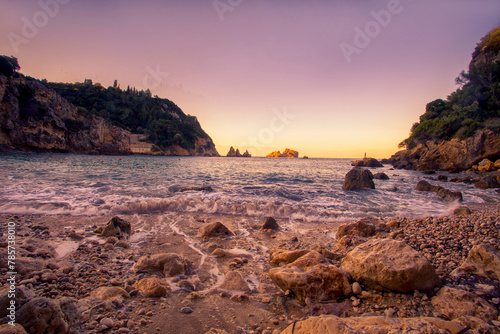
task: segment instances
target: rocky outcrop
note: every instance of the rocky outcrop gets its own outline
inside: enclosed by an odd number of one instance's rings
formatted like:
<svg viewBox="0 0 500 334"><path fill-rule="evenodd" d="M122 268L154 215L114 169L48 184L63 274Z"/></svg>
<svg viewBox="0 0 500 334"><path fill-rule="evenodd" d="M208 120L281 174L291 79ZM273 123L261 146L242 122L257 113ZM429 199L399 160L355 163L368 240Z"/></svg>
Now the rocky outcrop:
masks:
<svg viewBox="0 0 500 334"><path fill-rule="evenodd" d="M95 154L130 154L130 132L109 123L97 116L81 112L55 92L36 80L16 74L8 78L0 73L0 149L5 150L50 151Z"/></svg>
<svg viewBox="0 0 500 334"><path fill-rule="evenodd" d="M286 148L284 152L282 153L279 151L275 151L267 155L266 157L275 157L294 158L298 158L299 154L299 152Z"/></svg>
<svg viewBox="0 0 500 334"><path fill-rule="evenodd" d="M351 165L357 167L373 167L371 168L383 167L383 166L377 159L371 158L363 158L362 160L358 160L352 163Z"/></svg>
<svg viewBox="0 0 500 334"><path fill-rule="evenodd" d="M272 281L284 291L291 290L299 299L304 301L307 297L317 301L325 301L351 294L352 290L347 277L342 270L330 264L322 255L315 251L311 251L297 260L285 266L271 269L269 275Z"/></svg>
<svg viewBox="0 0 500 334"><path fill-rule="evenodd" d="M353 250L342 260L341 269L347 272L358 282L376 290L401 292L406 293L416 290L431 290L435 287L441 285L441 281L430 262L422 255L404 243L399 241L388 239L374 239L360 245Z"/></svg>
<svg viewBox="0 0 500 334"><path fill-rule="evenodd" d="M450 319L455 319L460 317L469 316L480 318L488 322L492 320L496 320L498 316L498 311L491 305L483 299L470 292L450 287L443 287L432 299L432 305L438 312Z"/></svg>
<svg viewBox="0 0 500 334"><path fill-rule="evenodd" d="M236 151L232 145L229 151L226 156L229 157L251 157L251 154L246 150L242 155L239 150L240 149L236 149Z"/></svg>
<svg viewBox="0 0 500 334"><path fill-rule="evenodd" d="M360 168L356 167L346 174L345 179L343 186L343 190L355 190L365 188L375 189L375 185L373 181L373 174L369 170Z"/></svg>
<svg viewBox="0 0 500 334"><path fill-rule="evenodd" d="M418 191L431 192L436 192L437 196L441 198L446 201L452 202L453 201L463 201L463 196L461 192L454 192L452 191L439 186L432 185L428 182L424 180L420 180L416 187L417 192Z"/></svg>
<svg viewBox="0 0 500 334"><path fill-rule="evenodd" d="M466 329L466 327L454 322L444 320L437 318L426 317L420 318L396 318L377 316L370 316L342 318L332 315L313 317L292 324L280 333L283 334L332 334L343 333L347 334L370 333L420 333L424 334L445 333L458 333Z"/></svg>
<svg viewBox="0 0 500 334"><path fill-rule="evenodd" d="M500 254L497 253L493 247L484 244L473 246L469 252L468 256L461 266L451 273L453 274L451 275L458 276L462 273L467 273L490 278L500 280Z"/></svg>
<svg viewBox="0 0 500 334"><path fill-rule="evenodd" d="M494 175L489 175L482 177L476 184L475 182L475 187L482 189L499 188L500 188L500 183L498 179L498 176Z"/></svg>
<svg viewBox="0 0 500 334"><path fill-rule="evenodd" d="M500 135L486 129L478 132L473 136L463 140L456 138L447 141L437 142L429 141L424 144L420 144L413 148L400 151L393 155L390 160L394 167L398 169L411 169L424 171L431 170L444 170L453 171L457 170L461 171L469 169L480 162L484 159L500 157Z"/></svg>

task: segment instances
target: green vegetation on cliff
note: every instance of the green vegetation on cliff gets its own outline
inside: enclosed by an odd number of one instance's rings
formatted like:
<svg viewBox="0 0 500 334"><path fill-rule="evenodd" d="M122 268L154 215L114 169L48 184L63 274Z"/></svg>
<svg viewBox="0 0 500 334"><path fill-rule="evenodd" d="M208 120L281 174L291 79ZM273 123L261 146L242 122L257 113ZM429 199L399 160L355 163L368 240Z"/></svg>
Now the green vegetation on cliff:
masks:
<svg viewBox="0 0 500 334"><path fill-rule="evenodd" d="M113 124L133 132L148 135L150 141L163 150L175 144L187 149L195 149L196 138L209 138L194 116L186 115L176 104L169 100L151 96L150 91L138 91L134 88L120 89L116 84L112 87L105 88L98 84L93 84L91 80L87 80L83 83L50 83L43 81L46 85L54 90L69 102L77 107L81 112L95 114L109 121Z"/></svg>
<svg viewBox="0 0 500 334"><path fill-rule="evenodd" d="M400 143L400 147L412 148L419 144L430 140L437 141L448 140L454 138L464 139L473 135L477 130L488 129L500 134L500 27L497 27L483 37L473 53L468 72L463 71L456 80L460 87L445 100L439 99L427 104L426 111L420 118L419 122L414 124L411 129L410 137Z"/></svg>

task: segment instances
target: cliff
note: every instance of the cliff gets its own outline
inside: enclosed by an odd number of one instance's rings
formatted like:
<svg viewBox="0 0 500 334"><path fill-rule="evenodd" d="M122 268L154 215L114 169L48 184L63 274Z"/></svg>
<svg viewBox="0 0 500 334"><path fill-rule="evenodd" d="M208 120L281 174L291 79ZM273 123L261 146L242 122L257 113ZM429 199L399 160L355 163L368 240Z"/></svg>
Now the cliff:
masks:
<svg viewBox="0 0 500 334"><path fill-rule="evenodd" d="M269 154L265 157L277 157L294 158L298 158L299 152L286 148L284 152L282 154L280 151L276 151Z"/></svg>
<svg viewBox="0 0 500 334"><path fill-rule="evenodd" d="M75 107L55 92L36 80L17 73L9 73L1 72L0 77L0 149L4 151L13 150L66 152L90 154L130 154L130 132L113 125L98 116L81 113Z"/></svg>
<svg viewBox="0 0 500 334"><path fill-rule="evenodd" d="M456 81L461 87L454 92L445 100L439 99L429 103L426 107L426 111L412 127L410 137L406 139L399 145L407 149L397 152L389 161L397 168L424 170L466 170L477 164L484 159L497 160L500 156L500 26L483 37L473 53L468 72L462 71Z"/></svg>
<svg viewBox="0 0 500 334"><path fill-rule="evenodd" d="M130 135L136 133L150 143L151 150L144 149L139 153L148 154L212 156L219 156L212 139L203 131L196 117L184 114L179 107L169 100L151 96L151 92L132 89L121 90L116 81L113 87L104 88L99 84L87 79L84 83L50 83L45 80L40 81L23 75L17 72L20 68L17 59L13 57L0 56L0 150L50 151L89 154L132 154Z"/></svg>
<svg viewBox="0 0 500 334"><path fill-rule="evenodd" d="M104 88L99 84L88 79L81 83L46 83L68 101L85 113L97 115L112 123L133 133L144 136L146 141L154 144L150 152L142 152L159 155L168 155L219 156L212 139L202 128L195 116L187 115L172 101L152 95L150 91L138 91L133 88L121 89L116 81L113 87Z"/></svg>

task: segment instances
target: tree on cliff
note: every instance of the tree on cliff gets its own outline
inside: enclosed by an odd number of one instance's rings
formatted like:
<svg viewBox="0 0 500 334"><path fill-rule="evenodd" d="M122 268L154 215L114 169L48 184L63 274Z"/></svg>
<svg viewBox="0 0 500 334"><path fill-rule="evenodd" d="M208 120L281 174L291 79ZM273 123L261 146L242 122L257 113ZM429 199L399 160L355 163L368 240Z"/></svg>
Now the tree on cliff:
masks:
<svg viewBox="0 0 500 334"><path fill-rule="evenodd" d="M152 96L150 90L140 91L129 87L125 90L120 89L116 81L112 87L105 88L100 85L94 84L89 80L87 84L83 83L47 83L49 87L53 89L71 103L78 107L80 111L95 114L104 118L113 124L133 132L147 135L149 140L162 150L166 150L170 145L178 145L185 149L194 149L197 138L205 138L211 140L201 127L196 117L187 115L172 101Z"/></svg>
<svg viewBox="0 0 500 334"><path fill-rule="evenodd" d="M20 70L20 65L19 67L18 59L12 56L10 57L1 55L0 58L0 73L8 77L12 76L14 73Z"/></svg>
<svg viewBox="0 0 500 334"><path fill-rule="evenodd" d="M410 137L400 143L400 147L412 148L420 143L424 143L429 140L440 141L455 138L465 139L473 135L478 129L488 129L500 134L500 27L496 27L481 39L474 51L468 72L462 71L456 81L461 86L445 100L439 99L427 104L426 111L420 118L419 122L412 126Z"/></svg>

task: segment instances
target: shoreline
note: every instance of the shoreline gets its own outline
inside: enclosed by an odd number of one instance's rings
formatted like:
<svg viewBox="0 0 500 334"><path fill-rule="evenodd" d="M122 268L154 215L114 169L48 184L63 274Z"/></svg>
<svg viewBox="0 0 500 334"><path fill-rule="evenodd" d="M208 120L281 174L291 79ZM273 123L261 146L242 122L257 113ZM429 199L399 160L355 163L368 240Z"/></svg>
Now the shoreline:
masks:
<svg viewBox="0 0 500 334"><path fill-rule="evenodd" d="M345 317L368 315L388 316L400 319L420 317L444 317L432 307L431 301L438 291L414 294L376 291L363 285L361 293L349 295L328 303L310 298L304 301L281 289L270 279L268 271L277 266L270 263L270 249L280 249L287 252L301 250L327 250L323 254L337 254L327 258L331 265L338 266L342 257L356 246L357 240L354 236L347 241L334 239L338 228L347 222L327 223L308 222L293 224L278 220L279 231L262 230L263 218L227 215L170 212L162 214L118 215L131 224L132 233L129 240L119 246L117 241L99 237L92 231L105 225L113 216L27 215L1 214L3 240L6 236L6 223L16 221L18 250L17 257L26 272L18 277L18 285L34 292L36 296L59 300L64 297L75 298L74 303L82 316L77 333L156 333L160 332L205 333L280 333L292 323L321 314L333 314ZM474 212L469 216L447 216L431 218L392 218L374 223L392 227L362 241L377 239L392 239L404 242L428 258L445 286L464 288L476 293L499 312L500 285L499 280L473 276L458 279L450 276L451 272L460 266L474 245L486 243L500 253L500 208L492 204L472 208ZM185 272L165 277L162 273L143 271L134 272L132 268L142 256L174 252L185 260L189 267ZM133 287L142 277L161 277L173 290L164 297L145 297ZM220 222L233 232L234 236L209 238L200 236L202 228L214 222ZM98 298L91 293L101 287L119 287L129 292L129 297ZM459 247L445 243L463 241ZM469 235L465 237L466 226L472 226ZM240 276L231 276L233 272L239 272ZM55 275L53 281L45 278Z"/></svg>

